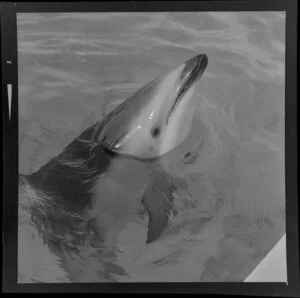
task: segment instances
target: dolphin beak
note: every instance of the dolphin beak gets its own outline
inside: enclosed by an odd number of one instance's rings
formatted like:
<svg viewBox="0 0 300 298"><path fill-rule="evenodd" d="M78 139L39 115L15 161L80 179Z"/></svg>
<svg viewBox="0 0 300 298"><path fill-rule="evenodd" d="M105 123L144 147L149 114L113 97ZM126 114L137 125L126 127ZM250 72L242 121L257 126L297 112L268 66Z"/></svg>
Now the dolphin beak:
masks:
<svg viewBox="0 0 300 298"><path fill-rule="evenodd" d="M183 69L180 74L179 81L178 79L177 95L173 105L170 111L168 118L169 119L172 113L176 108L178 104L181 100L183 96L196 80L200 78L204 72L207 66L208 62L208 58L206 54L200 54L188 60L184 63L185 65Z"/></svg>
<svg viewBox="0 0 300 298"><path fill-rule="evenodd" d="M208 63L208 58L206 54L200 54L196 56L185 62L185 66L181 73L180 78L181 79L183 84L183 88L185 88L190 84L196 79L202 75Z"/></svg>

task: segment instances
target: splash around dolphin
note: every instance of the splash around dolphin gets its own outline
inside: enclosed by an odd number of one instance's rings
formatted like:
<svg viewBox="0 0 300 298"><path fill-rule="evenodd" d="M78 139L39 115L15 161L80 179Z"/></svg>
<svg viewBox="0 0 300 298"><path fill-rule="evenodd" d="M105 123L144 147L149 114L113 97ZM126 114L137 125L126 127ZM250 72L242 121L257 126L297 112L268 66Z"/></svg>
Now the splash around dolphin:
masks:
<svg viewBox="0 0 300 298"><path fill-rule="evenodd" d="M36 236L43 245L62 260L63 266L67 268L66 251L74 253L78 252L79 246L86 241L99 245L115 246L117 235L128 221L137 216L142 208L148 215L147 243L157 240L167 225L170 213L177 214L172 202L172 193L175 186L172 178L160 161L165 159L186 140L190 132L197 102L195 92L197 83L207 67L208 59L204 53L192 58L165 74L161 75L144 86L114 109L103 119L84 131L64 149L62 153L52 159L37 171L27 176L19 174L19 226L29 225Z"/></svg>

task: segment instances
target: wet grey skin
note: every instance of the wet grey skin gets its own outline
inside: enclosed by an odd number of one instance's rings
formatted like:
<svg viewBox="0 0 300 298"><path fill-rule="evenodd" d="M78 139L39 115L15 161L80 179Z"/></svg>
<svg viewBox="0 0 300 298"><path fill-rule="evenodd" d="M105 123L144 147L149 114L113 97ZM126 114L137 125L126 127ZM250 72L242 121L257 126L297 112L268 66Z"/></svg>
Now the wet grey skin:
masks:
<svg viewBox="0 0 300 298"><path fill-rule="evenodd" d="M179 68L170 75L161 76L147 84L114 109L101 121L86 129L59 154L38 170L30 175L20 175L19 182L20 195L19 200L19 210L28 216L27 220L37 229L41 238L58 255L63 244L70 250L76 250L76 246L90 236L101 243L111 236L111 225L114 220L124 222L135 214L136 210L142 206L147 212L149 220L147 235L147 243L157 240L168 223L168 215L172 210L172 192L174 185L171 178L160 165L159 161L176 147L177 135L172 136L173 144L168 147L164 140L171 134L177 133L173 130L178 125L176 117L180 118L178 113L188 91L202 75L209 61L205 54L200 54L187 61ZM143 122L144 111L154 111L156 116L151 121ZM136 151L132 151L132 141L139 145ZM136 128L143 129L142 133L134 135ZM160 92L166 96L160 100L156 95ZM65 240L65 234L72 235L69 242ZM142 142L138 142L141 136L145 137ZM150 116L145 113L145 117Z"/></svg>

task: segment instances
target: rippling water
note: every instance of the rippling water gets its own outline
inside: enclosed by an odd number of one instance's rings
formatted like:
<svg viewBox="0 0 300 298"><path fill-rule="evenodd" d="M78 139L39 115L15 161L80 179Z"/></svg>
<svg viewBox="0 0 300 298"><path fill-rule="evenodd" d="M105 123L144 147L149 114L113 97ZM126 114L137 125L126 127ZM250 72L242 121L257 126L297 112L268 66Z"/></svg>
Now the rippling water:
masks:
<svg viewBox="0 0 300 298"><path fill-rule="evenodd" d="M59 153L72 139L140 87L157 76L199 53L206 53L209 58L209 64L199 86L199 106L198 113L209 133L206 141L207 147L201 149L196 163L182 170L186 185L176 194L184 205L179 215L172 219L166 236L145 247L145 226L129 223L118 237L119 252L115 261L110 263L107 270L115 273L106 278L101 273L105 255L100 262L85 248L80 255L84 262L77 261L69 269L72 281L238 281L245 279L251 271L281 237L285 230L284 136L285 16L283 12L183 12L177 13L123 13L59 14L51 13L18 15L19 111L19 141L20 149L19 172L26 174L31 173ZM54 271L50 277L46 272L50 265L34 267L40 257L37 247L23 247L19 259L20 266L33 269L18 274L21 282L58 281Z"/></svg>

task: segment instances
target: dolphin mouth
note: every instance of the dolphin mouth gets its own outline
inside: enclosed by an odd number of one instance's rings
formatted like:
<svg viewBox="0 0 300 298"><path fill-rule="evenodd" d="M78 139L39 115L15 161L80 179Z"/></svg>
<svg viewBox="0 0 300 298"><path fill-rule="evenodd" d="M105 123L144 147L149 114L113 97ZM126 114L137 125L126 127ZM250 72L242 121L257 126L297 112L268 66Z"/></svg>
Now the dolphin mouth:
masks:
<svg viewBox="0 0 300 298"><path fill-rule="evenodd" d="M173 104L167 119L167 122L185 94L193 84L196 80L200 78L204 72L207 66L208 62L208 58L206 54L200 54L196 56L185 62L185 66L182 71L180 75L179 82L178 81L179 86L177 89L177 95L175 100Z"/></svg>

